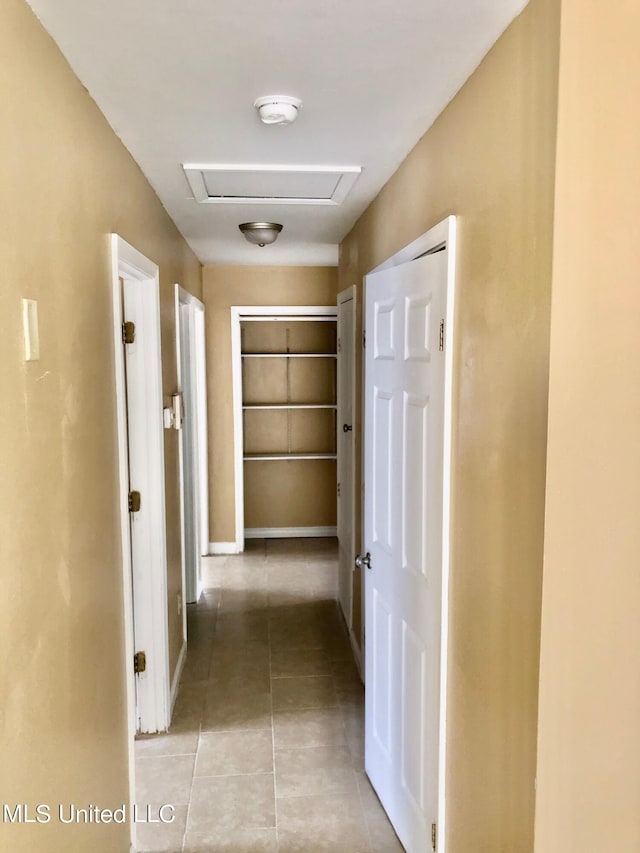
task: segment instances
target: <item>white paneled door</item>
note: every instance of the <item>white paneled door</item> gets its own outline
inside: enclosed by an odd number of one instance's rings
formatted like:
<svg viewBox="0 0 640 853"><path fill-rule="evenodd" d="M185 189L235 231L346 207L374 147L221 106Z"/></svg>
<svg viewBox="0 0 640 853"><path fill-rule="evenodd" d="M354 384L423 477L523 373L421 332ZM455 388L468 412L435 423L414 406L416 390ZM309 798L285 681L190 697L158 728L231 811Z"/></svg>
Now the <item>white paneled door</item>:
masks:
<svg viewBox="0 0 640 853"><path fill-rule="evenodd" d="M441 251L368 276L366 295L365 403L365 503L364 538L369 564L365 573L366 638L366 771L408 853L430 852L438 813L441 629L443 545L443 482L445 395L444 325L447 293L447 250Z"/></svg>

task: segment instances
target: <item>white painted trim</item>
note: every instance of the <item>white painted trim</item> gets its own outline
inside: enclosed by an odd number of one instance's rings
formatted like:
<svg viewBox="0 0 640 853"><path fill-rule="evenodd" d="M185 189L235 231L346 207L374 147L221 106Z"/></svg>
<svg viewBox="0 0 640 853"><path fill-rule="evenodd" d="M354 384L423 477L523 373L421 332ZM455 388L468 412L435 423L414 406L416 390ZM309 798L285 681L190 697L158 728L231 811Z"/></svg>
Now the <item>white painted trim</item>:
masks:
<svg viewBox="0 0 640 853"><path fill-rule="evenodd" d="M234 434L233 441L235 492L236 554L244 551L244 513L243 424L242 384L241 333L240 322L244 312L240 307L231 307L230 312L231 329L232 387Z"/></svg>
<svg viewBox="0 0 640 853"><path fill-rule="evenodd" d="M200 557L208 554L210 505L209 498L208 425L207 359L206 342L206 313L204 303L192 296L194 327L194 347L196 355L195 374L197 393L198 445L199 489L199 533Z"/></svg>
<svg viewBox="0 0 640 853"><path fill-rule="evenodd" d="M337 302L338 306L353 300L352 327L353 350L349 355L352 360L352 380L350 392L352 401L352 434L354 442L351 467L352 489L352 498L350 510L350 523L352 531L352 543L354 551L350 556L352 569L350 575L349 612L347 626L350 633L353 625L353 574L355 569L356 547L355 536L356 504L355 497L357 485L356 476L356 465L355 438L358 432L357 379L357 360L356 355L357 339L357 288L355 284L338 293ZM341 403L341 389L338 381L336 401L337 419L337 429L341 429L339 425L342 420L340 407ZM337 377L340 377L340 360L345 354L339 350L337 355L338 361ZM337 472L340 476L340 459L338 452L337 465ZM338 335L340 332L340 313L338 309ZM337 512L341 509L337 498ZM335 447L339 450L338 440Z"/></svg>
<svg viewBox="0 0 640 853"><path fill-rule="evenodd" d="M135 737L137 729L136 687L133 660L135 649L134 627L133 574L130 543L130 521L128 503L129 482L125 367L122 343L122 300L120 279L131 279L145 284L146 320L152 315L147 358L150 367L149 394L153 402L159 396L158 411L149 411L148 423L152 453L149 476L155 495L152 506L155 528L161 532L152 545L149 565L154 565L160 576L154 578L150 598L152 633L149 651L154 657L154 680L155 712L151 727L166 729L169 719L169 668L166 557L166 537L161 355L160 348L159 268L116 234L110 234L111 251L114 347L114 368L118 454L118 479L123 588L125 675L127 715L129 805L131 810L135 801ZM136 848L136 829L133 821L130 826L131 849Z"/></svg>
<svg viewBox="0 0 640 853"><path fill-rule="evenodd" d="M203 425L206 429L198 430L199 443L204 436L204 450L200 446L198 454L198 470L200 483L208 484L208 456L206 450L207 444L206 419L207 405L206 380L206 329L205 327L203 340L199 342L196 328L194 324L194 336L195 364L194 373L196 383L199 389L198 398L198 409L204 408L204 415L198 410L198 423ZM205 324L206 309L203 301L176 283L176 323L179 319L178 305L188 305L192 310L192 316L195 321L199 316ZM201 504L200 511L208 518L208 487L201 495ZM208 534L204 535L204 524L199 519L199 544L202 549L208 540ZM179 360L180 352L177 345L179 390L182 390L182 380ZM180 331L178 327L176 337L178 338ZM200 556L207 556L202 552Z"/></svg>
<svg viewBox="0 0 640 853"><path fill-rule="evenodd" d="M342 203L362 172L361 166L339 166L317 165L305 166L247 164L183 164L183 169L195 200L199 203L214 204L245 204L316 205L338 206ZM302 174L325 174L334 175L338 178L331 196L309 197L229 196L210 196L203 173L207 172L232 172Z"/></svg>
<svg viewBox="0 0 640 853"><path fill-rule="evenodd" d="M274 305L266 306L233 306L231 310L242 316L242 321L260 320L287 322L292 316L301 321L306 320L316 322L322 318L333 319L337 316L337 306L298 305L294 306L289 305L285 306Z"/></svg>
<svg viewBox="0 0 640 853"><path fill-rule="evenodd" d="M454 246L455 242L456 216L449 216L388 259L367 273L369 275L415 260L425 254L430 253L444 246L449 246L453 235Z"/></svg>
<svg viewBox="0 0 640 853"><path fill-rule="evenodd" d="M311 321L316 322L335 322L335 314L321 314L317 316L309 316L306 312L302 314L298 313L290 315L283 316L279 314L267 314L243 316L243 321L264 322L276 322L281 321L295 317L297 322Z"/></svg>
<svg viewBox="0 0 640 853"><path fill-rule="evenodd" d="M127 748L128 758L129 810L132 814L135 801L135 738L137 730L135 675L131 663L134 653L132 575L128 502L128 465L125 376L122 346L122 311L120 285L120 267L119 237L111 235L112 290L114 341L114 365L118 451L118 462L122 571L123 587L125 674L127 713ZM130 822L131 851L136 851L136 828L134 822Z"/></svg>
<svg viewBox="0 0 640 853"><path fill-rule="evenodd" d="M133 601L135 642L142 642L147 655L147 674L138 679L137 698L141 732L165 731L169 723L170 685L168 635L164 443L159 280L159 268L117 235L112 235L114 304L118 303L114 326L116 346L116 367L119 374L117 407L119 416L119 434L121 523L127 555L127 566L131 566L129 549L130 533L128 503L128 463L124 360L121 338L121 299L119 278L125 279L125 291L129 282L141 285L138 293L144 333L137 344L144 356L144 403L138 414L135 428L142 434L146 453L138 462L141 468L141 487L144 497L146 514L135 523L144 523L144 558L135 567L135 584L145 591L141 601Z"/></svg>
<svg viewBox="0 0 640 853"><path fill-rule="evenodd" d="M242 359L249 359L258 358L262 359L266 358L281 359L312 358L317 359L337 359L337 354L329 353L246 353L242 353Z"/></svg>
<svg viewBox="0 0 640 853"><path fill-rule="evenodd" d="M259 171L263 172L308 173L335 173L339 172L360 174L362 170L360 166L330 165L305 165L253 164L233 164L229 163L209 164L196 163L194 164L184 164L183 169L191 169L203 171L225 171L250 172Z"/></svg>
<svg viewBox="0 0 640 853"><path fill-rule="evenodd" d="M186 579L185 519L184 508L184 454L181 436L179 436L178 445L179 473L180 528L181 532L181 569L182 611L182 633L183 645L187 640ZM181 288L179 284L175 282L174 289L174 318L175 326L177 390L182 392L181 340L180 315L180 294ZM170 712L173 713L173 698Z"/></svg>
<svg viewBox="0 0 640 853"><path fill-rule="evenodd" d="M357 298L357 289L356 285L351 285L351 286L340 292L337 297L337 305L350 300Z"/></svg>
<svg viewBox="0 0 640 853"><path fill-rule="evenodd" d="M318 526L316 527L293 527L271 528L245 528L244 534L246 539L267 538L316 538L337 537L337 527L333 526Z"/></svg>
<svg viewBox="0 0 640 853"><path fill-rule="evenodd" d="M187 576L187 552L186 548L187 520L185 513L185 481L191 472L185 471L185 441L189 441L194 460L193 487L195 494L192 523L197 542L196 553L198 558L207 554L209 545L208 514L208 466L207 443L206 380L206 354L204 320L205 305L196 297L176 283L175 292L176 358L177 362L178 391L184 395L185 387L191 388L192 396L183 397L185 419L180 432L179 448L180 476L181 530L182 534L181 551L183 563L182 593L184 602L188 603L192 594L197 601L203 588L200 567L196 572L195 584L191 586L192 579ZM189 376L183 376L182 356L187 358ZM183 625L186 639L186 610ZM183 324L188 333L183 336Z"/></svg>
<svg viewBox="0 0 640 853"><path fill-rule="evenodd" d="M445 333L444 445L443 450L443 501L442 584L440 691L439 784L439 809L438 822L442 840L440 853L446 853L446 782L448 690L449 594L451 551L451 532L452 518L451 509L453 465L453 397L454 371L454 346L456 339L455 319L457 248L457 221L455 216L450 216L446 221L447 233L445 242L447 250L447 299Z"/></svg>
<svg viewBox="0 0 640 853"><path fill-rule="evenodd" d="M451 544L451 517L453 372L455 331L455 299L457 239L456 216L450 216L369 272L367 275L395 267L442 248L447 248L447 275L446 298L444 422L443 473L442 562L441 621L440 700L438 822L439 853L446 853L446 787L448 655L449 619L449 591ZM363 458L363 494L365 467ZM363 394L365 386L365 378L363 373ZM364 642L362 649L364 657Z"/></svg>
<svg viewBox="0 0 640 853"><path fill-rule="evenodd" d="M241 406L243 410L279 410L302 409L331 409L336 410L337 406L334 404L272 404L260 405L249 404Z"/></svg>
<svg viewBox="0 0 640 853"><path fill-rule="evenodd" d="M337 306L234 306L230 308L232 372L232 395L234 434L234 478L236 537L233 554L244 551L244 541L247 534L244 525L244 488L242 370L241 335L240 324L245 321L286 321L294 317L298 320L318 321L320 319L335 321L337 314Z"/></svg>
<svg viewBox="0 0 640 853"><path fill-rule="evenodd" d="M171 687L170 712L170 719L172 718L175 705L178 694L180 680L186 660L187 650L187 642L185 638L183 642L172 680ZM183 612L187 610L183 605Z"/></svg>
<svg viewBox="0 0 640 853"><path fill-rule="evenodd" d="M237 542L209 542L209 555L229 555L241 553L242 551Z"/></svg>

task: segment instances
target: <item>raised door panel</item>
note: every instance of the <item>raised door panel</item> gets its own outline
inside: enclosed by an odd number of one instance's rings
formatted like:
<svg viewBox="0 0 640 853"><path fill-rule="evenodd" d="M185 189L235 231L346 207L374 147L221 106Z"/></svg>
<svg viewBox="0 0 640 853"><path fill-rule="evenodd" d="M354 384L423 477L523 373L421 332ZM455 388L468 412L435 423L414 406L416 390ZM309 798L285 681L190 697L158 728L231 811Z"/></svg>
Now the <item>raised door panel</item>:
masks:
<svg viewBox="0 0 640 853"><path fill-rule="evenodd" d="M373 524L372 537L374 542L390 554L393 547L393 521L394 513L392 489L393 460L392 451L393 428L392 419L393 393L376 387L374 391L373 418L373 442L374 448L370 481L373 495Z"/></svg>

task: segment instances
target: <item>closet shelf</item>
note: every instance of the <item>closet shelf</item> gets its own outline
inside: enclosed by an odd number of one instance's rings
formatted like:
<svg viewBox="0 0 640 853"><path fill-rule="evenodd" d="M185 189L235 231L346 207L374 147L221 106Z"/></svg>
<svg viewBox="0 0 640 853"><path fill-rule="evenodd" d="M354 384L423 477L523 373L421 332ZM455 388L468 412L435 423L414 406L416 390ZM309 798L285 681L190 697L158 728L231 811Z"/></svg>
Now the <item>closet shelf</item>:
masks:
<svg viewBox="0 0 640 853"><path fill-rule="evenodd" d="M337 460L337 454L333 453L265 453L262 454L259 453L255 454L244 454L244 461L268 461L291 460Z"/></svg>
<svg viewBox="0 0 640 853"><path fill-rule="evenodd" d="M240 328L234 323L234 345L233 362L238 462L241 466L245 500L245 521L248 528L272 530L275 535L296 535L308 525L311 530L334 524L337 454L336 418L337 414L337 318L334 306L298 308L303 314L286 314L286 308L259 308L267 313L248 316L240 314Z"/></svg>
<svg viewBox="0 0 640 853"><path fill-rule="evenodd" d="M242 358L312 358L337 359L337 354L333 353L242 353Z"/></svg>
<svg viewBox="0 0 640 853"><path fill-rule="evenodd" d="M330 409L337 410L337 404L261 404L255 405L251 404L249 405L243 405L243 410L279 410L302 409Z"/></svg>

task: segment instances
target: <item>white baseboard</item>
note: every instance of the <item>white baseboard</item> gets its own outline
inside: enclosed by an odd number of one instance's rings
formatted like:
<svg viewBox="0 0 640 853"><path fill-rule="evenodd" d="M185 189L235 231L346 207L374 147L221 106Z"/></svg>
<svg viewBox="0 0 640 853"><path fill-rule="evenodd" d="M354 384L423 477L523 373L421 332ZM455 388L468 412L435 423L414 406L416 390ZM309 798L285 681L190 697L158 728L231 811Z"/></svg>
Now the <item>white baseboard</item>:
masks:
<svg viewBox="0 0 640 853"><path fill-rule="evenodd" d="M361 653L358 643L352 629L349 632L349 636L352 649L357 665L361 680L364 685L365 681L365 673L364 671Z"/></svg>
<svg viewBox="0 0 640 853"><path fill-rule="evenodd" d="M177 697L179 684L183 669L185 664L187 651L187 642L184 641L181 649L171 684L170 705L170 714L169 725L171 722L174 708Z"/></svg>
<svg viewBox="0 0 640 853"><path fill-rule="evenodd" d="M209 542L209 555L228 555L241 553L241 546L236 542Z"/></svg>
<svg viewBox="0 0 640 853"><path fill-rule="evenodd" d="M273 528L245 528L245 538L249 539L262 538L312 538L337 537L337 527L333 526L319 526L317 527L295 527Z"/></svg>

